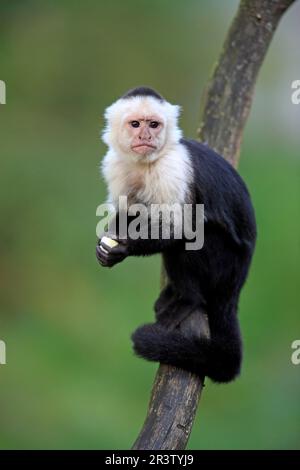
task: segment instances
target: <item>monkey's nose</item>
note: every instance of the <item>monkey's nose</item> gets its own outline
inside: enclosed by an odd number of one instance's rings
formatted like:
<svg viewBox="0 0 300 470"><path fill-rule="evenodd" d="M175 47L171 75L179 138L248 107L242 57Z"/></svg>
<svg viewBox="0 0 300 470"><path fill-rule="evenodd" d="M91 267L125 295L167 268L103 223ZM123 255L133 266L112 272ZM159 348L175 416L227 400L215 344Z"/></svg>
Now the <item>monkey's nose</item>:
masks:
<svg viewBox="0 0 300 470"><path fill-rule="evenodd" d="M151 134L147 135L148 134L142 134L140 135L139 136L139 140L146 140L151 141L152 137Z"/></svg>

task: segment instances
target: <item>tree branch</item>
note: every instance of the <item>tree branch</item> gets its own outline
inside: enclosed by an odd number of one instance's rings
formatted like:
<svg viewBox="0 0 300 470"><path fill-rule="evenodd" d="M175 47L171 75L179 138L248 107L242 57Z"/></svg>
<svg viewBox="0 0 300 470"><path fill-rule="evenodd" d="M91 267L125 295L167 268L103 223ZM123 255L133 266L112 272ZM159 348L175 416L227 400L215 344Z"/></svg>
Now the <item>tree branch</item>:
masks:
<svg viewBox="0 0 300 470"><path fill-rule="evenodd" d="M250 109L257 75L279 21L284 13L295 0L241 0L239 8L227 35L219 60L216 65L203 97L200 126L198 132L199 138L225 157L233 165L237 168L243 131ZM180 450L185 449L192 427L202 389L204 385L204 379L185 371L166 365L160 365L154 382L147 416L143 427L132 449L165 450ZM180 327L183 332L189 330L198 331L199 335L209 335L208 321L204 312L197 311L190 314ZM165 284L165 274L163 273L161 282Z"/></svg>
<svg viewBox="0 0 300 470"><path fill-rule="evenodd" d="M259 71L279 21L285 11L296 0L241 0L240 6L227 35L220 57L205 91L203 99L200 126L198 130L198 135L201 141L205 142L215 150L223 155L233 166L237 167L243 131L251 106L255 82Z"/></svg>

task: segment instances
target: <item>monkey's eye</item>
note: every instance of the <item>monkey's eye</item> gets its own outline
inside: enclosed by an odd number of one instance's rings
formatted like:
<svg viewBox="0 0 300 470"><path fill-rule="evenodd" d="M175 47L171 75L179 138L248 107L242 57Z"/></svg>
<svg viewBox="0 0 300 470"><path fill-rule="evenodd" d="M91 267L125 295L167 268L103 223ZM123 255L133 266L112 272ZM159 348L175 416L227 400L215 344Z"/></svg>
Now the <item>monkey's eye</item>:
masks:
<svg viewBox="0 0 300 470"><path fill-rule="evenodd" d="M158 127L160 123L157 121L151 121L150 123L150 127L153 128L157 128Z"/></svg>
<svg viewBox="0 0 300 470"><path fill-rule="evenodd" d="M130 123L132 127L137 128L141 125L140 124L139 121L131 121L131 123Z"/></svg>

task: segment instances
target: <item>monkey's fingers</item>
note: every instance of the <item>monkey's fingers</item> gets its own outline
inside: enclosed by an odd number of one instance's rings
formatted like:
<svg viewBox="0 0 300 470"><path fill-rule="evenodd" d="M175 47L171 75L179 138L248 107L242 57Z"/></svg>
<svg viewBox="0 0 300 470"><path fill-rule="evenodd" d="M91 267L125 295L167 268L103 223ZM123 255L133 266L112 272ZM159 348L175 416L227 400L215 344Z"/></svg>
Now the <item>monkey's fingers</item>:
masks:
<svg viewBox="0 0 300 470"><path fill-rule="evenodd" d="M127 246L124 244L119 243L115 246L112 247L108 245L105 241L101 241L100 245L99 245L102 250L103 251L112 255L122 255L126 256L127 254Z"/></svg>
<svg viewBox="0 0 300 470"><path fill-rule="evenodd" d="M111 267L118 263L122 261L125 257L123 254L111 254L105 251L104 250L101 246L97 246L96 249L96 256L100 264L105 267Z"/></svg>
<svg viewBox="0 0 300 470"><path fill-rule="evenodd" d="M116 234L107 232L109 233L105 233L99 240L99 243L97 244L101 244L101 243L105 244L105 241L110 239L116 242L121 245L126 245L127 243L127 238L118 238L120 237Z"/></svg>

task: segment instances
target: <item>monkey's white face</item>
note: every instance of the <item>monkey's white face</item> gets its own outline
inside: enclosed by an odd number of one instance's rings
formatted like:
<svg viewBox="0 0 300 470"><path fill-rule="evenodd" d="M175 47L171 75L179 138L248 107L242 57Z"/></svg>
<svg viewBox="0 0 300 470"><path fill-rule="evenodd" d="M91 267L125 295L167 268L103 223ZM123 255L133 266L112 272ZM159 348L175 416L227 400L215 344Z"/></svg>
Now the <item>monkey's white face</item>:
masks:
<svg viewBox="0 0 300 470"><path fill-rule="evenodd" d="M151 97L136 97L128 99L120 99L106 110L105 116L107 121L107 126L103 135L103 140L121 156L132 158L136 161L141 161L152 162L159 158L163 149L167 146L177 142L181 136L181 132L177 126L177 120L180 107L172 105L167 102L161 102Z"/></svg>

